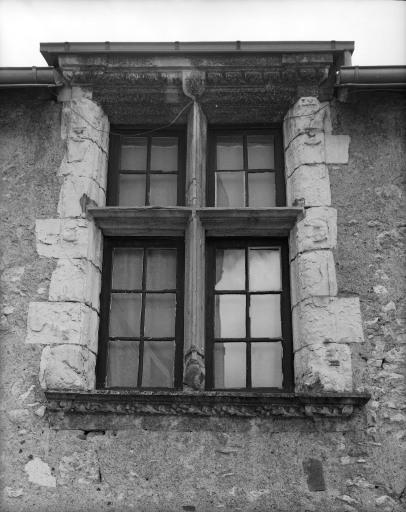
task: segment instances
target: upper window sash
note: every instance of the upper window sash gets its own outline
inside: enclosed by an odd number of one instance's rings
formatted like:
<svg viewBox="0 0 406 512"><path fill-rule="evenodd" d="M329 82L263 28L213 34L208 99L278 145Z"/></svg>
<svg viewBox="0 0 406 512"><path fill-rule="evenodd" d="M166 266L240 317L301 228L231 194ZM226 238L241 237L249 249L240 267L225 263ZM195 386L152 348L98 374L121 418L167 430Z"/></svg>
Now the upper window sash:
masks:
<svg viewBox="0 0 406 512"><path fill-rule="evenodd" d="M186 149L185 130L181 129L173 130L161 130L154 132L150 129L139 129L113 130L110 140L107 206L139 207L146 206L183 206L185 201L185 173Z"/></svg>
<svg viewBox="0 0 406 512"><path fill-rule="evenodd" d="M260 208L264 207L285 206L285 182L283 168L283 154L282 135L279 129L249 128L223 128L219 129L215 128L209 131L208 147L209 151L207 169L208 174L206 197L208 206L237 208L246 207Z"/></svg>

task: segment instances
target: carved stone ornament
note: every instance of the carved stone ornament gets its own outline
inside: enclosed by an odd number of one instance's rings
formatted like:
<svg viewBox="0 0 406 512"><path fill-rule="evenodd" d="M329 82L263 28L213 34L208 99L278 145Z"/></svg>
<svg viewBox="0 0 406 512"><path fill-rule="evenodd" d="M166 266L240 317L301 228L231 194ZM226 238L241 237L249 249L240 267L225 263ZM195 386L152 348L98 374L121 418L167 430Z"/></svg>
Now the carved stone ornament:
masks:
<svg viewBox="0 0 406 512"><path fill-rule="evenodd" d="M180 391L107 391L84 392L54 391L45 391L48 402L48 413L81 414L94 414L145 415L187 415L205 417L215 416L219 417L230 416L246 418L279 416L286 417L347 417L369 400L369 395L360 393L330 394L260 393L201 392L187 393Z"/></svg>

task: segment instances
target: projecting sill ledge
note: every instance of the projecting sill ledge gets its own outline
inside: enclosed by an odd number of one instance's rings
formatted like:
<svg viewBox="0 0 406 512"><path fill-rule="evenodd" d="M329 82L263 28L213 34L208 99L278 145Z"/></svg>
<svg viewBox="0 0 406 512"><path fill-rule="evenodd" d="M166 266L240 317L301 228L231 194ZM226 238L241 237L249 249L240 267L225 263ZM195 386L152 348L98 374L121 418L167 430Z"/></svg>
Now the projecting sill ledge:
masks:
<svg viewBox="0 0 406 512"><path fill-rule="evenodd" d="M207 236L287 236L297 221L303 214L303 209L296 207L240 208L223 208L207 207L197 209L197 213L205 229Z"/></svg>
<svg viewBox="0 0 406 512"><path fill-rule="evenodd" d="M51 419L62 416L99 415L130 415L134 416L151 415L185 415L205 417L223 417L227 416L245 418L278 416L290 418L311 417L346 417L351 415L355 409L363 406L370 398L368 394L360 393L315 394L303 393L267 393L210 391L194 392L154 390L133 391L99 390L87 392L81 392L57 390L49 390L45 392L48 402L48 409Z"/></svg>
<svg viewBox="0 0 406 512"><path fill-rule="evenodd" d="M95 208L89 208L87 211L94 219L98 227L102 230L104 235L109 236L183 236L185 231L186 225L192 210L187 207L158 207L154 206L134 207L125 207L111 206L113 207Z"/></svg>

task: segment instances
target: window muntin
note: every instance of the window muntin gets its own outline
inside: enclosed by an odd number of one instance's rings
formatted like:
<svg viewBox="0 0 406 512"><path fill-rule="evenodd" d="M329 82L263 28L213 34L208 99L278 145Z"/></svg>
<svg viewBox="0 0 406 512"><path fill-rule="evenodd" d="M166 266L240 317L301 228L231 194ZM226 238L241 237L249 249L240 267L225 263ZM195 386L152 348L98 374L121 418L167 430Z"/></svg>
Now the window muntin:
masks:
<svg viewBox="0 0 406 512"><path fill-rule="evenodd" d="M280 138L280 134L277 130L259 129L240 129L236 130L212 130L210 137L210 155L208 166L208 174L209 178L207 200L209 206L237 208L246 207L255 207L253 208L280 206L284 206L284 182Z"/></svg>
<svg viewBox="0 0 406 512"><path fill-rule="evenodd" d="M123 134L118 132L112 135L110 147L108 204L126 207L159 206L175 206L184 204L184 187L185 149L184 132L180 130L174 131L160 131L156 133L141 135L147 130L123 130Z"/></svg>
<svg viewBox="0 0 406 512"><path fill-rule="evenodd" d="M183 292L184 254L183 241L177 239L105 238L103 277L104 284L102 294L99 354L97 374L99 387L116 388L180 388L182 379L183 325Z"/></svg>
<svg viewBox="0 0 406 512"><path fill-rule="evenodd" d="M208 389L251 389L270 388L289 390L292 385L292 373L288 261L288 248L286 239L250 238L222 239L208 239L206 268L207 272L206 351L207 365L206 376Z"/></svg>

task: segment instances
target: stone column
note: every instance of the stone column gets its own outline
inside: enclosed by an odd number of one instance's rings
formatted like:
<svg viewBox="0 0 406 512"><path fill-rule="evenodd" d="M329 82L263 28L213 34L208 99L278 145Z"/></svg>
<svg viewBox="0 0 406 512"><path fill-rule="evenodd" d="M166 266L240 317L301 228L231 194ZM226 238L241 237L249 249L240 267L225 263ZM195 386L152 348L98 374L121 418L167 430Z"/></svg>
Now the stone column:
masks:
<svg viewBox="0 0 406 512"><path fill-rule="evenodd" d="M58 219L37 219L36 224L36 236L38 255L58 260L56 268L52 274L47 302L32 302L29 307L26 342L45 345L41 358L39 379L43 389L72 389L87 390L95 388L95 366L98 343L99 299L101 280L102 237L100 231L86 212L88 205L105 206L109 123L101 108L91 100L90 95L74 88L63 91L59 98L63 101L61 135L66 141L66 151L58 173L62 180L58 206Z"/></svg>
<svg viewBox="0 0 406 512"><path fill-rule="evenodd" d="M358 297L338 297L333 251L337 242L337 212L331 206L329 177L327 163L346 163L348 159L349 136L332 136L329 103L320 103L315 97L301 98L288 112L284 121L284 136L287 194L287 206L304 206L305 217L297 223L290 236L291 282L295 380L296 391L322 391L339 392L352 390L351 343L364 341Z"/></svg>
<svg viewBox="0 0 406 512"><path fill-rule="evenodd" d="M198 103L194 102L188 118L186 185L186 205L193 209L186 229L185 240L186 263L185 276L185 324L184 353L185 357L184 378L184 384L194 389L204 389L205 367L204 360L205 337L204 332L204 314L205 280L204 273L205 231L195 210L204 204L204 182L206 170L206 149L207 121Z"/></svg>

